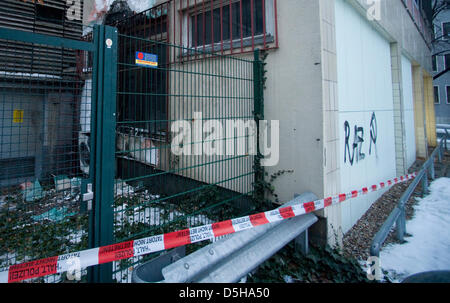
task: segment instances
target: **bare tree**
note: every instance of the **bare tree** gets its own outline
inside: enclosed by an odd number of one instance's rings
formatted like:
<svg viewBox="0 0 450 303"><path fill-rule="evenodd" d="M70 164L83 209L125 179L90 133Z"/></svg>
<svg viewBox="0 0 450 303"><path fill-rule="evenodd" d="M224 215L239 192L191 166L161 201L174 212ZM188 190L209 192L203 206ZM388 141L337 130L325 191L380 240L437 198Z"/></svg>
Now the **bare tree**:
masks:
<svg viewBox="0 0 450 303"><path fill-rule="evenodd" d="M440 18L443 12L450 10L450 0L433 0L432 6L432 10L431 15L433 27L434 37L432 41L432 50L433 56L444 56L450 53L450 38L449 33L444 32L444 30L441 24L441 20ZM445 70L435 75L432 79L437 79L445 74L450 71L450 68L446 68Z"/></svg>

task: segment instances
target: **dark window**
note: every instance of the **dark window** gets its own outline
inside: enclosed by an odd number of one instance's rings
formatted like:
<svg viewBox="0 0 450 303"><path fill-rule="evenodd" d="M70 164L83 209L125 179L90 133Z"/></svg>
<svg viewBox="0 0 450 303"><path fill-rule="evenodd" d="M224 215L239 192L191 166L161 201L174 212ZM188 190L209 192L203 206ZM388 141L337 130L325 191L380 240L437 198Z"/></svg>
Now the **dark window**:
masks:
<svg viewBox="0 0 450 303"><path fill-rule="evenodd" d="M440 104L439 88L438 86L434 86L434 98L435 104Z"/></svg>
<svg viewBox="0 0 450 303"><path fill-rule="evenodd" d="M437 72L435 71L437 71L437 56L432 56L432 67L433 71Z"/></svg>
<svg viewBox="0 0 450 303"><path fill-rule="evenodd" d="M450 104L450 98L449 100L450 94L450 86L446 86L446 100L447 104Z"/></svg>
<svg viewBox="0 0 450 303"><path fill-rule="evenodd" d="M450 54L446 54L448 55L445 55L445 69L446 69L450 68Z"/></svg>
<svg viewBox="0 0 450 303"><path fill-rule="evenodd" d="M443 23L442 28L443 26L443 38L445 39L449 39L450 37L450 22L445 22L447 23Z"/></svg>
<svg viewBox="0 0 450 303"><path fill-rule="evenodd" d="M238 39L245 38L252 36L252 13L253 13L253 36L264 34L263 23L263 14L265 13L262 0L253 0L253 12L252 11L251 0L242 0L231 4L232 31L230 28L230 4L213 9L211 17L211 11L205 4L205 11L191 16L191 33L193 38L192 47L212 44L210 40L214 39L214 43L218 43L222 41L229 41L232 34L232 40ZM242 27L241 24L241 12L242 14ZM241 8L241 1L242 3L242 11Z"/></svg>
<svg viewBox="0 0 450 303"><path fill-rule="evenodd" d="M36 5L36 20L41 21L49 22L58 24L62 24L64 20L65 16L64 10L52 7L41 5Z"/></svg>

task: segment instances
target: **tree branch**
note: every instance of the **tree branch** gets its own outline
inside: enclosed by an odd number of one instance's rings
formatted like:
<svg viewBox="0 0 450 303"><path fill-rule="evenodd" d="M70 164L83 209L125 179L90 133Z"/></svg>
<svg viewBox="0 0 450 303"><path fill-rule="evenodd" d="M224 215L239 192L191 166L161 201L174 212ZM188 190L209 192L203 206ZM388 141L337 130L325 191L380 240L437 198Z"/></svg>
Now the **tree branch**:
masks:
<svg viewBox="0 0 450 303"><path fill-rule="evenodd" d="M443 71L439 73L434 76L433 75L433 80L435 80L446 74L446 73L450 71L450 67L448 68L447 68Z"/></svg>

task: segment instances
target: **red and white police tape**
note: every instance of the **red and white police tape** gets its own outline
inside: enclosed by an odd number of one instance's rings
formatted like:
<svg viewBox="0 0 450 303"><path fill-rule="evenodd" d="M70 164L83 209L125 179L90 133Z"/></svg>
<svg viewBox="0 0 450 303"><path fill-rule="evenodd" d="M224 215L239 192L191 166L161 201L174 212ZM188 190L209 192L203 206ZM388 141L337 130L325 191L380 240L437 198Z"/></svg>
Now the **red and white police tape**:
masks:
<svg viewBox="0 0 450 303"><path fill-rule="evenodd" d="M322 209L341 202L404 182L416 177L418 173L413 173L368 187L332 197L295 205L244 217L187 229L155 236L124 242L43 259L9 266L8 270L0 272L0 283L11 283L25 280L74 270L74 264L79 269L161 251L203 241L249 229L266 224L280 221Z"/></svg>

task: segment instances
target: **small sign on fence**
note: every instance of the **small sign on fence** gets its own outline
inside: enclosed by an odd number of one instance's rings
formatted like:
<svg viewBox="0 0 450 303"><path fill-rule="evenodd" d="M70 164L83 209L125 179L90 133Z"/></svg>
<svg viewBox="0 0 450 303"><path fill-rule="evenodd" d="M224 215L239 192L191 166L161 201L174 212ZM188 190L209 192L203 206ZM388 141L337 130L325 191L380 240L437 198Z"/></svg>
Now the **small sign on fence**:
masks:
<svg viewBox="0 0 450 303"><path fill-rule="evenodd" d="M158 57L157 55L141 52L136 52L136 65L153 68L157 68L158 66Z"/></svg>
<svg viewBox="0 0 450 303"><path fill-rule="evenodd" d="M23 123L24 111L25 110L14 110L13 113L13 123Z"/></svg>

